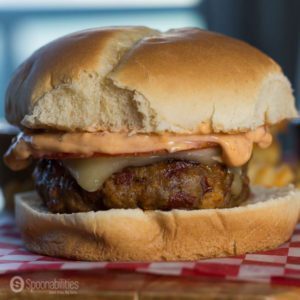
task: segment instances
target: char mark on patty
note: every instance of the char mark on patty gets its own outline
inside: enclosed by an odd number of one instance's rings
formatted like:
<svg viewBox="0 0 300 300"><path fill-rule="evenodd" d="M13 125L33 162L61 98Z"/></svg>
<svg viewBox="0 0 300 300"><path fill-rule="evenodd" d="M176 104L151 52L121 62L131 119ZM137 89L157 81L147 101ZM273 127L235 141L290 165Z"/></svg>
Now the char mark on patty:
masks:
<svg viewBox="0 0 300 300"><path fill-rule="evenodd" d="M249 194L248 180L245 168L236 174L222 164L205 165L194 161L169 160L139 167L128 167L110 176L104 183L100 189L94 192L89 192L81 188L60 161L44 159L39 161L34 172L34 177L37 190L44 202L51 212L65 213L95 211L113 208L140 208L145 210L198 209L235 207L247 199ZM240 187L238 194L234 194L232 184L234 180Z"/></svg>

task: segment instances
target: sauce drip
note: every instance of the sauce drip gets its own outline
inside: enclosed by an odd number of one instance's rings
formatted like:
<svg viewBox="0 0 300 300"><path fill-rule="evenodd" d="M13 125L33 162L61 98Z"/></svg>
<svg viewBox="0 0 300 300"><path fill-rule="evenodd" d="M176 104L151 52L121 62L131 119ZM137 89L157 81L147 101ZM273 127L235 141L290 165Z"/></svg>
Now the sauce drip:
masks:
<svg viewBox="0 0 300 300"><path fill-rule="evenodd" d="M141 134L129 135L125 133L111 133L107 132L87 133L52 133L30 134L20 133L14 141L4 156L5 163L13 170L20 170L26 168L31 162L32 158L39 158L43 157L54 158L69 158L67 157L79 158L110 155L118 156L147 155L151 153L167 152L171 153L182 151L215 147L221 147L222 151L222 159L228 166L237 167L243 165L250 159L254 142L263 148L268 147L272 141L272 137L266 127L262 126L254 130L245 133L231 134L188 135L167 133L162 135L150 134Z"/></svg>

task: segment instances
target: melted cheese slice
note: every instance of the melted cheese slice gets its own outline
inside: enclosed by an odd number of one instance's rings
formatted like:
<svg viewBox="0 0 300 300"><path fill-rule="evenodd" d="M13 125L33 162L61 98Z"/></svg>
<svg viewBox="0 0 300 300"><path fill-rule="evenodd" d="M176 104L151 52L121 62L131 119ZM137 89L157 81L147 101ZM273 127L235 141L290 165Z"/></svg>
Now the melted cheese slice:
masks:
<svg viewBox="0 0 300 300"><path fill-rule="evenodd" d="M105 180L109 178L112 174L122 170L123 169L130 166L143 166L151 164L171 158L185 160L196 161L208 165L221 160L219 148L210 148L209 149L205 149L193 151L188 151L166 154L152 156L108 157L103 157L80 159L67 159L63 161L65 166L70 172L80 186L87 191L92 192L100 189Z"/></svg>

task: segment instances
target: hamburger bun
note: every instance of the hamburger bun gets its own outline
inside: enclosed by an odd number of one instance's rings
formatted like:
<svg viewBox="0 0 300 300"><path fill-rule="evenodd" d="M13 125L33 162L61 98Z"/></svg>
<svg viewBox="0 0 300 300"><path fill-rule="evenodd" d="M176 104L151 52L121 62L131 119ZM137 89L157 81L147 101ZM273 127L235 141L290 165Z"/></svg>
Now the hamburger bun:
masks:
<svg viewBox="0 0 300 300"><path fill-rule="evenodd" d="M245 205L238 207L226 209L184 210L160 211L145 211L138 209L115 209L87 213L57 214L49 213L35 192L20 194L16 196L16 219L26 246L29 250L46 255L63 257L73 259L102 261L131 260L149 261L164 260L194 260L212 257L218 257L244 254L250 252L269 249L280 245L289 239L298 220L300 209L300 201L299 192L292 187L267 189L255 187L252 191L253 195Z"/></svg>
<svg viewBox="0 0 300 300"><path fill-rule="evenodd" d="M193 28L171 30L164 33L145 27L114 27L83 31L60 38L39 49L17 69L9 85L6 96L6 117L9 122L16 125L34 129L42 129L96 132L94 131L161 133L161 132L188 133L236 132L248 131L265 124L274 124L283 119L296 116L294 101L290 84L278 65L270 58L258 50L241 41L215 33Z"/></svg>
<svg viewBox="0 0 300 300"><path fill-rule="evenodd" d="M82 31L58 39L39 49L17 69L8 87L6 97L6 116L9 122L22 128L24 132L13 142L6 157L12 166L23 161L22 169L34 158L43 158L45 163L37 166L35 181L37 190L42 199L34 192L16 195L16 221L28 249L41 254L84 260L119 261L192 260L241 254L277 247L291 236L300 212L300 193L292 187L277 189L253 188L251 197L246 201L250 186L241 169L250 156L254 142L265 148L272 140L266 126L297 115L290 83L276 63L260 51L241 41L215 33L193 28L171 30L164 33L145 27L113 27ZM77 183L61 160L76 154L85 163L85 157L99 154L104 157L96 166L97 171L109 170L109 177L114 175L107 166L104 154L121 156L127 153L130 136L138 139L130 155L143 153L143 139L149 140L155 138L170 146L170 152L185 150L181 144L201 147L201 142L193 144L190 139L193 134L203 141L212 142L208 146L221 146L227 156L219 161L226 172L231 172L228 168L231 164L240 169L237 177L224 176L219 180L216 176L208 183L208 175L204 172L191 188L201 185L200 194L212 196L212 185L219 186L221 191L211 201L227 201L226 195L232 196L236 182L240 188L240 195L246 203L234 208L185 210L188 201L194 201L195 197L180 192L188 187L178 185L175 197L164 190L156 189L152 198L137 193L140 187L153 186L145 180L135 180L137 188L122 179L103 198L101 185L89 193ZM153 210L127 209L122 207L144 207L134 202L134 206L128 206L131 192L136 194L136 201L152 201L155 205ZM166 180L172 190L176 181L189 176L177 171ZM164 200L173 204L168 211L157 210L156 200ZM105 145L112 146L112 151L100 151L96 137L103 139ZM84 179L99 180L95 174L90 167ZM67 200L76 205L69 212L64 205ZM225 158L242 157L238 163L232 164ZM79 205L86 202L100 204L96 208ZM123 183L125 192L115 195ZM160 148L154 149L150 147L145 153L157 152ZM175 138L188 138L176 145ZM107 202L116 196L117 204ZM167 163L163 168L163 172L169 169ZM58 160L56 167L50 162ZM163 182L157 180L156 188ZM175 136L168 142L168 135ZM164 199L159 193L167 194ZM212 135L221 132L229 134ZM117 143L110 142L107 136Z"/></svg>

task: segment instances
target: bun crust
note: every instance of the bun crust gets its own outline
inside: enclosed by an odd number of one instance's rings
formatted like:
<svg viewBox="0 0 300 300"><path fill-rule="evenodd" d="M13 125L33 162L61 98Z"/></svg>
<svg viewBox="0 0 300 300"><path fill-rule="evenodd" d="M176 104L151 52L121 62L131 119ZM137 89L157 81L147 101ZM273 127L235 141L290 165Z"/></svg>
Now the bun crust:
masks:
<svg viewBox="0 0 300 300"><path fill-rule="evenodd" d="M32 251L42 254L81 260L112 261L120 260L125 261L135 260L144 261L179 260L194 260L213 257L236 255L273 248L278 246L289 239L298 220L300 209L300 192L292 188L292 187L276 189L253 188L253 196L247 205L229 209L214 209L193 211L173 210L168 212L158 211L143 211L139 209L114 209L106 211L68 214L53 214L46 211L35 192L16 195L16 220L27 248Z"/></svg>
<svg viewBox="0 0 300 300"><path fill-rule="evenodd" d="M10 123L31 128L49 128L54 130L75 131L103 131L156 132L199 133L248 131L264 124L272 124L286 118L294 117L296 113L291 87L289 82L275 62L260 51L241 41L218 34L193 28L174 30L163 33L144 27L115 27L90 30L72 34L54 41L38 50L17 69L9 85L6 96L6 117Z"/></svg>

